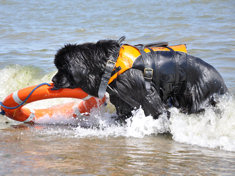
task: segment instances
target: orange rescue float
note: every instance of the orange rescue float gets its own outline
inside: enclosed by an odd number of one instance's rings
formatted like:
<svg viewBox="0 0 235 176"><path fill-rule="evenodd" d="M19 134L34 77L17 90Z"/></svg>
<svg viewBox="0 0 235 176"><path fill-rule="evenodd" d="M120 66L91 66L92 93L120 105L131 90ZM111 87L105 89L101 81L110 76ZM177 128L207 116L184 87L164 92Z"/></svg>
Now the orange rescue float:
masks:
<svg viewBox="0 0 235 176"><path fill-rule="evenodd" d="M105 96L101 99L96 98L89 95L79 88L71 89L65 88L57 90L51 90L54 84L48 84L51 86L45 85L36 88L38 85L33 86L21 89L13 93L6 97L2 104L8 107L13 107L17 106L22 103L33 90L34 91L24 104L14 109L8 109L2 106L0 107L5 113L6 116L14 120L22 122L34 122L39 119L47 115L50 117L57 113L67 117L68 116L72 116L75 118L81 114L86 113L88 115L93 107L98 107L105 103L106 99ZM44 109L37 109L31 110L23 106L26 104L35 101L46 99L50 99L51 98L77 98L83 100L79 103L73 103L73 102Z"/></svg>

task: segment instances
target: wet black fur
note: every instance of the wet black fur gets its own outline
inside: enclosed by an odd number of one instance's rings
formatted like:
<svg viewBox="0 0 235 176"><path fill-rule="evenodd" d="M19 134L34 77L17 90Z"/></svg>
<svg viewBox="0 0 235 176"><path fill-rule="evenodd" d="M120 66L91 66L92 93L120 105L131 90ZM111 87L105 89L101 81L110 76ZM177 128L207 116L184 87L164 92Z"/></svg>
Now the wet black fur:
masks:
<svg viewBox="0 0 235 176"><path fill-rule="evenodd" d="M195 113L202 110L200 105L207 101L210 105L215 103L213 96L215 94L223 94L227 92L227 89L222 78L214 68L200 59L183 53L177 52L177 57L183 61L187 58L190 62L185 70L181 70L182 74L183 83L180 88L180 95L170 94L166 102L161 91L161 87L164 87L164 79L161 78L162 82L159 91L154 85L150 91L146 90L142 71L137 69L130 69L119 76L115 81L110 84L111 88L118 92L118 96L109 90L111 103L115 105L119 117L121 118L130 116L133 108L141 106L144 110L146 115L150 114L157 118L161 114L167 111L170 102L171 105L181 109L184 113ZM120 46L119 42L115 40L102 40L95 43L87 43L78 45L74 44L69 44L60 49L55 56L54 63L58 70L58 71L52 80L54 84L54 89L65 88L73 88L80 87L89 94L94 96L98 96L98 91L102 75L104 74L105 66L108 59L111 54L114 58L118 57ZM163 72L162 76L166 76ZM196 92L192 90L196 88ZM124 99L119 97L120 96L124 97ZM171 102L167 101L170 99Z"/></svg>

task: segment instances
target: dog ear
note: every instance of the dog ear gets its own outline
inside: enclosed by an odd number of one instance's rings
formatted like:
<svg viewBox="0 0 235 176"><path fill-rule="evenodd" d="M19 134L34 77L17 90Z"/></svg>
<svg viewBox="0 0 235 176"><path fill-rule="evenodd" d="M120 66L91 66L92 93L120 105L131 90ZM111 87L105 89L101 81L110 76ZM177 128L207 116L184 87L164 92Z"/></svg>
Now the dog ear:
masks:
<svg viewBox="0 0 235 176"><path fill-rule="evenodd" d="M126 38L127 37L123 36L117 40L118 44L121 45L121 44Z"/></svg>

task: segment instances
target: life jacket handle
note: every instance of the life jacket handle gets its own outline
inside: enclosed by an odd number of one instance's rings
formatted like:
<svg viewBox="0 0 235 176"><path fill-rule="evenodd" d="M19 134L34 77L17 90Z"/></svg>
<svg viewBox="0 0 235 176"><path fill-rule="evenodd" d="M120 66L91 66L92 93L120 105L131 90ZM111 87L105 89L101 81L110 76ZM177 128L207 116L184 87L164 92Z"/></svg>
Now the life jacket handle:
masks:
<svg viewBox="0 0 235 176"><path fill-rule="evenodd" d="M136 47L141 47L145 48L154 47L167 47L168 46L168 42L158 42L156 43L142 44L133 45Z"/></svg>

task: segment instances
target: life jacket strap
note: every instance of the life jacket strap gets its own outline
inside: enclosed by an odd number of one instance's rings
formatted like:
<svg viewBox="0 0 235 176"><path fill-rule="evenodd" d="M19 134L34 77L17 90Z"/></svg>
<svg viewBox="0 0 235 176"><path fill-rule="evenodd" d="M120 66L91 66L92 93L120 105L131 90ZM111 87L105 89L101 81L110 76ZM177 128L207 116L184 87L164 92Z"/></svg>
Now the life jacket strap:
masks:
<svg viewBox="0 0 235 176"><path fill-rule="evenodd" d="M111 77L111 75L113 71L118 58L119 57L115 58L111 55L108 59L108 61L107 61L104 73L101 78L101 80L98 92L98 96L99 98L103 98L106 92L106 91L108 84L109 80ZM122 43L125 39L127 37L123 36L118 40L117 39L117 43L120 45L122 45Z"/></svg>
<svg viewBox="0 0 235 176"><path fill-rule="evenodd" d="M140 52L142 56L142 60L144 65L143 75L145 82L145 86L147 90L150 90L151 89L151 85L152 81L155 68L155 63L153 57L152 59L152 55L154 52L151 48L147 48L151 51L150 54L147 54L144 50L145 46L143 45L138 47L137 47Z"/></svg>
<svg viewBox="0 0 235 176"><path fill-rule="evenodd" d="M110 56L106 64L105 70L103 75L102 76L98 92L98 96L99 98L103 98L106 92L107 87L109 79L110 79L111 75L112 72L115 66L117 59L118 58L113 58L113 56Z"/></svg>
<svg viewBox="0 0 235 176"><path fill-rule="evenodd" d="M156 47L167 47L168 46L168 42L158 42L156 43L142 44L133 45L138 48L141 47L145 48Z"/></svg>

